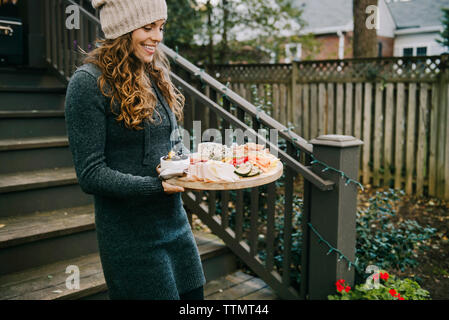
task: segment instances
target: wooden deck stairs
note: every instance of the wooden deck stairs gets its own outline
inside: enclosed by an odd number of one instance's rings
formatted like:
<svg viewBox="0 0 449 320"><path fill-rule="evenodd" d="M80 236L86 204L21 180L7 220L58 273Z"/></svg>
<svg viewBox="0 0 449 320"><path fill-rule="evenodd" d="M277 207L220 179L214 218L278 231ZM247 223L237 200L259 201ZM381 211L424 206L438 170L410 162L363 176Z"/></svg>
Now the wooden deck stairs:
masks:
<svg viewBox="0 0 449 320"><path fill-rule="evenodd" d="M45 69L22 69L2 68L0 75L0 299L21 299L42 300L65 299L107 299L107 287L104 279L96 241L93 201L92 197L83 193L78 185L67 140L64 115L65 84ZM236 257L220 239L212 234L194 231L207 281L205 288L205 298L211 300L262 299L276 299L276 295L262 280L238 270ZM72 264L78 266L80 271L80 289L67 289L65 282L68 276L65 269Z"/></svg>

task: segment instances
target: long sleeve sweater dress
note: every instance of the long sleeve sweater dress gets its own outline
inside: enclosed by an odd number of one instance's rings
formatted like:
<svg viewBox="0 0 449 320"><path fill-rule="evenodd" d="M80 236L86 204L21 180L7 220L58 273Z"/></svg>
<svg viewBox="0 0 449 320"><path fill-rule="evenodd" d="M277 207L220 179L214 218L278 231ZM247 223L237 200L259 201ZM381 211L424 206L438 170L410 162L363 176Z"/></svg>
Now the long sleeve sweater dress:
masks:
<svg viewBox="0 0 449 320"><path fill-rule="evenodd" d="M163 191L162 183L157 176L156 168L162 156L167 154L175 143L179 147L180 140L171 142L170 133L178 129L175 116L158 88L153 87L158 97L157 110L161 117L154 113L153 118L157 119L156 123L145 122L143 131L127 129L122 122L117 122L110 108L110 99L102 95L96 82L101 72L94 64L87 64L78 68L70 80L67 91L65 108L67 129L70 147L79 184L83 191L94 196L96 229L100 256L105 278L111 299L129 299L174 300L179 299L179 295L204 285L205 279L199 254L182 202L180 193L168 195Z"/></svg>

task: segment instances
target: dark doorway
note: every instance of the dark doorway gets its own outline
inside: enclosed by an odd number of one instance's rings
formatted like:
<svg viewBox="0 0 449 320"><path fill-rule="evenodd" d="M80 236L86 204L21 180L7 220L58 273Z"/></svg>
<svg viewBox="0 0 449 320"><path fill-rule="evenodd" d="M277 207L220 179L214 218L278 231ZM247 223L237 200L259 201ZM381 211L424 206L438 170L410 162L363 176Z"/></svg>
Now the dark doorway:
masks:
<svg viewBox="0 0 449 320"><path fill-rule="evenodd" d="M0 0L0 17L19 18L19 0Z"/></svg>
<svg viewBox="0 0 449 320"><path fill-rule="evenodd" d="M25 13L26 0L0 0L0 65L5 66L15 65L14 66L26 64L27 57L26 32L26 19L24 19Z"/></svg>

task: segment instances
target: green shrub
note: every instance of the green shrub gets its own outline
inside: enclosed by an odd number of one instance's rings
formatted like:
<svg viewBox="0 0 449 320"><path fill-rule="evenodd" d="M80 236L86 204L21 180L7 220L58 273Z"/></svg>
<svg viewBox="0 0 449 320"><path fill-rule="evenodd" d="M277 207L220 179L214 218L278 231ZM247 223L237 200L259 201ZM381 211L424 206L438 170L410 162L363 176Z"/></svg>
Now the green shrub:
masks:
<svg viewBox="0 0 449 320"><path fill-rule="evenodd" d="M337 294L328 296L328 300L429 300L430 296L428 291L421 288L418 283L410 279L397 279L396 277L385 272L380 272L373 275L378 277L378 283L376 284L372 281L365 283L356 285L354 289L344 284L346 282L342 279L337 281L336 286Z"/></svg>
<svg viewBox="0 0 449 320"><path fill-rule="evenodd" d="M391 189L389 191L379 192L369 199L369 208L357 211L356 228L357 237L356 250L356 256L359 262L359 270L364 274L357 274L358 278L365 278L364 270L369 265L375 265L380 268L390 270L395 269L399 269L403 271L406 267L415 267L418 263L418 252L428 249L427 242L435 233L436 229L428 227L423 227L413 220L408 220L397 222L394 221L395 215L394 207L403 195L403 191L398 191Z"/></svg>

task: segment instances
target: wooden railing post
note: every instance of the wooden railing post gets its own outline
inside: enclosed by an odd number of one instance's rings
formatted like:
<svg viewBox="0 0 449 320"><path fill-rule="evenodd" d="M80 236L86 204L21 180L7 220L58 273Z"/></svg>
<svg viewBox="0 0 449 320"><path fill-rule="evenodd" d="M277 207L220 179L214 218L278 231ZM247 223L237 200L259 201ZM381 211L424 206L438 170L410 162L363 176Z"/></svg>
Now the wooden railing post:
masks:
<svg viewBox="0 0 449 320"><path fill-rule="evenodd" d="M364 143L352 136L332 135L322 135L312 141L314 158L322 163L313 164L313 170L324 178L335 182L335 188L330 191L321 191L311 184L310 193L310 222L308 236L309 249L308 278L308 299L326 299L329 294L335 293L335 282L339 279L343 279L352 286L354 279L354 267L348 268L348 263L344 259L339 261L341 257L326 244L323 239L336 249L340 250L350 261L354 262L356 239L356 229L357 185L352 183L346 185L346 181L337 170L343 172L352 179L357 180L358 175L360 146ZM323 163L332 168L324 171Z"/></svg>

